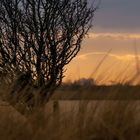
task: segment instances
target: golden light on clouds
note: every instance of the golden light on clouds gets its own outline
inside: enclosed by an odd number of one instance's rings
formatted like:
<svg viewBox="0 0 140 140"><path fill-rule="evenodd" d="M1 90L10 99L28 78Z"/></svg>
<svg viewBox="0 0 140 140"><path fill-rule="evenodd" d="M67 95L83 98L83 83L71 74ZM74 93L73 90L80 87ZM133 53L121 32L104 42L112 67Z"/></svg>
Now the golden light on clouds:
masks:
<svg viewBox="0 0 140 140"><path fill-rule="evenodd" d="M87 53L80 55L78 55L76 59L79 59L84 60L88 59L89 56L94 55L108 55L108 57L111 57L118 60L123 61L131 61L135 60L136 56L135 55L131 54L119 55L110 53L109 55L107 52L90 52L92 53ZM140 58L140 55L139 55L136 57Z"/></svg>
<svg viewBox="0 0 140 140"><path fill-rule="evenodd" d="M93 39L102 38L112 38L116 40L135 40L140 39L140 34L138 33L89 33L89 35L88 36Z"/></svg>

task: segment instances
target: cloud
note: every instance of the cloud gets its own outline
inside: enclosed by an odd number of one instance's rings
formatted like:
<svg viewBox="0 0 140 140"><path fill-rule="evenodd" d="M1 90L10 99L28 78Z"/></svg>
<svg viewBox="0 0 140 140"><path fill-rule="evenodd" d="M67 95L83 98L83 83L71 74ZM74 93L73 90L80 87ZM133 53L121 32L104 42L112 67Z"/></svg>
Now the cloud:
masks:
<svg viewBox="0 0 140 140"><path fill-rule="evenodd" d="M97 11L95 15L94 25L95 29L97 26L100 27L107 29L112 29L116 31L120 30L121 31L131 31L133 32L134 30L137 31L139 30L140 20L139 16L140 10L139 6L140 4L140 0L102 0L99 10ZM91 1L93 0L89 0Z"/></svg>
<svg viewBox="0 0 140 140"><path fill-rule="evenodd" d="M120 61L132 61L136 59L136 57L135 55L131 54L119 55L105 52L90 52L92 53L87 53L80 55L77 56L77 59L86 60L91 56L94 55L105 55L103 56L108 55L108 57L111 57ZM137 56L140 60L140 55Z"/></svg>
<svg viewBox="0 0 140 140"><path fill-rule="evenodd" d="M94 33L90 32L88 36L90 36L88 37L92 39L105 38L111 38L115 40L139 40L140 38L140 34L138 33Z"/></svg>

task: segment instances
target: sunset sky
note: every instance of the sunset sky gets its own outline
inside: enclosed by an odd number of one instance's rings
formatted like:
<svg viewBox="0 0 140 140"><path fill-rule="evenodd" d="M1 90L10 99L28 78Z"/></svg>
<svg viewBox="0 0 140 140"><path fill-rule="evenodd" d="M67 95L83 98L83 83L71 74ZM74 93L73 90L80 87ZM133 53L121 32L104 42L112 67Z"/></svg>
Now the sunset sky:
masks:
<svg viewBox="0 0 140 140"><path fill-rule="evenodd" d="M90 31L88 35L85 39L82 45L82 48L78 55L67 67L67 72L66 70L64 81L69 80L74 80L85 77L91 77L98 81L96 82L103 83L109 83L117 81L118 82L124 79L128 78L136 73L136 57L135 52L136 48L139 57L140 43L140 0L102 0L100 7L96 12L94 18L93 27ZM91 1L93 0L88 0Z"/></svg>

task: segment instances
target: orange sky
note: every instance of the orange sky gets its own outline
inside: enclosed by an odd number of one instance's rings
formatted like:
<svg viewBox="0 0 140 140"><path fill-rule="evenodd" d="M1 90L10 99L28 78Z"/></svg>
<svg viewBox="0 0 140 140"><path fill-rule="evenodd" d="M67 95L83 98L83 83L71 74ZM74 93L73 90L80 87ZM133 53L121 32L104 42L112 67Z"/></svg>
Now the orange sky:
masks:
<svg viewBox="0 0 140 140"><path fill-rule="evenodd" d="M116 33L118 32L112 33L106 32L104 33L90 32L88 36L85 39L85 40L82 45L82 49L81 50L77 56L67 67L66 76L64 79L65 81L68 80L75 80L80 78L87 77L85 78L91 77L97 80L98 83L105 83L120 82L125 79L125 80L133 75L137 72L136 69L136 59L135 50L137 47L137 53L139 53L140 38L140 34L138 33ZM137 57L140 58L140 54L138 54Z"/></svg>
<svg viewBox="0 0 140 140"><path fill-rule="evenodd" d="M140 10L139 6L140 4L140 0L102 0L99 10L96 11L93 24L93 28L90 30L89 34L85 39L82 45L81 50L76 58L71 61L67 68L65 75L64 81L71 80L75 80L84 77L91 77L95 79L99 83L106 84L114 82L122 82L125 78L125 80L129 79L134 75L138 73L139 66L137 65L140 57L140 15L139 17ZM137 47L137 58L135 54ZM136 65L136 60L138 61ZM91 1L93 0L88 0Z"/></svg>

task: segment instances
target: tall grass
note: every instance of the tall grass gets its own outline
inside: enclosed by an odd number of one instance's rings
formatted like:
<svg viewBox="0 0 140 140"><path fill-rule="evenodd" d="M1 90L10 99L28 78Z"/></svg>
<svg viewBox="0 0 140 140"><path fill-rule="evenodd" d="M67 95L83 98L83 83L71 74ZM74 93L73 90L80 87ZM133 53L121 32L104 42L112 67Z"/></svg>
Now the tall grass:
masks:
<svg viewBox="0 0 140 140"><path fill-rule="evenodd" d="M0 140L17 140L21 139L32 140L72 140L70 139L77 140L136 140L140 139L140 118L139 120L140 114L140 101L134 101L104 100L96 100L92 101L59 101L59 105L57 109L53 111L53 101L51 101L46 105L45 109L41 109L33 113L27 117L23 116L17 112L14 108L9 105L0 107Z"/></svg>

